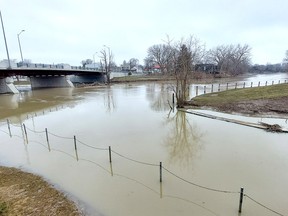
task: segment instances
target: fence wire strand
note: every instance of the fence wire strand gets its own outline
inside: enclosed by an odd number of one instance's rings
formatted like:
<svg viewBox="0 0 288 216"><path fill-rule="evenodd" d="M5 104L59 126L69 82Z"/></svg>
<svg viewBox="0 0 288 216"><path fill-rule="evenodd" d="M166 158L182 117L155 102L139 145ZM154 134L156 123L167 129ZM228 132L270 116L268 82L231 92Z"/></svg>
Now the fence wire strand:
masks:
<svg viewBox="0 0 288 216"><path fill-rule="evenodd" d="M22 125L17 125L10 122L9 123L9 124L15 127L22 127Z"/></svg>
<svg viewBox="0 0 288 216"><path fill-rule="evenodd" d="M58 138L67 139L72 140L75 138L71 137L73 138L69 137L60 136L50 132L47 133Z"/></svg>
<svg viewBox="0 0 288 216"><path fill-rule="evenodd" d="M110 151L121 157L134 162L137 163L145 165L154 166L160 166L158 164L154 164L145 162L143 162L136 160L132 159L117 152L113 150Z"/></svg>
<svg viewBox="0 0 288 216"><path fill-rule="evenodd" d="M181 177L170 171L164 167L162 165L162 168L172 175L181 180L187 183L198 187L204 189L216 192L227 193L235 194L239 194L241 192L233 191L223 190L211 188L197 184L187 180Z"/></svg>
<svg viewBox="0 0 288 216"><path fill-rule="evenodd" d="M252 201L266 209L280 216L286 216L272 209L257 201L248 195L246 194L243 195L248 198Z"/></svg>
<svg viewBox="0 0 288 216"><path fill-rule="evenodd" d="M108 152L108 148L101 148L92 146L81 141L77 139L76 138L77 142L78 142L87 147L98 150L104 150L102 151L107 150Z"/></svg>
<svg viewBox="0 0 288 216"><path fill-rule="evenodd" d="M45 133L45 131L38 131L31 129L26 126L25 127L26 129L32 132L37 133Z"/></svg>

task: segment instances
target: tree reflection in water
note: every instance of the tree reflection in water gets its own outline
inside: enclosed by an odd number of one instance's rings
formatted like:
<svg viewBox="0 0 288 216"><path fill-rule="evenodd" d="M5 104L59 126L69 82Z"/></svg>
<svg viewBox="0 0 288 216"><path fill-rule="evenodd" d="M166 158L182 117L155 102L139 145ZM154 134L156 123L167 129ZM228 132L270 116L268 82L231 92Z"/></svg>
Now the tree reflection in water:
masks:
<svg viewBox="0 0 288 216"><path fill-rule="evenodd" d="M199 129L195 124L191 125L186 117L187 114L185 112L177 111L173 117L170 117L170 113L168 116L167 123L171 125L171 129L168 136L165 140L165 144L169 152L169 163L180 165L182 167L188 167L191 163L196 153L202 146L203 133Z"/></svg>
<svg viewBox="0 0 288 216"><path fill-rule="evenodd" d="M107 90L106 94L104 94L104 105L106 109L106 110L108 113L112 113L116 110L117 106L116 108L116 103L113 96L113 91L110 86L109 86Z"/></svg>
<svg viewBox="0 0 288 216"><path fill-rule="evenodd" d="M154 111L167 111L170 109L168 101L171 101L172 96L172 92L170 90L169 92L168 86L166 83L150 83L145 86L147 86L146 91L146 98L149 100L150 104L150 108Z"/></svg>

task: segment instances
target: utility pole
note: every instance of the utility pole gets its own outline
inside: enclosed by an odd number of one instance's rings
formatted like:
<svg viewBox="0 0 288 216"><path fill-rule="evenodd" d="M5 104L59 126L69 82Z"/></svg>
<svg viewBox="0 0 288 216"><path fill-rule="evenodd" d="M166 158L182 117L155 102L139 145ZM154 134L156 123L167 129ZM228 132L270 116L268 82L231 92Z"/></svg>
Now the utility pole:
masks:
<svg viewBox="0 0 288 216"><path fill-rule="evenodd" d="M2 16L1 10L0 12L1 21L3 33L5 43L7 56L8 62L8 68L6 69L11 69L11 65L9 55L7 43L5 33L3 21Z"/></svg>

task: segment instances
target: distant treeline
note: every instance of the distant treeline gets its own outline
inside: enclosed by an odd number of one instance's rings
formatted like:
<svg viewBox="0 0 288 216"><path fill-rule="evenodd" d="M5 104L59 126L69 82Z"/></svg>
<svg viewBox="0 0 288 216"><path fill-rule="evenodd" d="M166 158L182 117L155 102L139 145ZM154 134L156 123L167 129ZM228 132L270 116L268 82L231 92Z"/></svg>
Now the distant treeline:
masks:
<svg viewBox="0 0 288 216"><path fill-rule="evenodd" d="M257 64L253 65L249 68L249 72L252 73L267 73L284 72L288 72L288 63L280 63L276 64L271 64L261 65Z"/></svg>

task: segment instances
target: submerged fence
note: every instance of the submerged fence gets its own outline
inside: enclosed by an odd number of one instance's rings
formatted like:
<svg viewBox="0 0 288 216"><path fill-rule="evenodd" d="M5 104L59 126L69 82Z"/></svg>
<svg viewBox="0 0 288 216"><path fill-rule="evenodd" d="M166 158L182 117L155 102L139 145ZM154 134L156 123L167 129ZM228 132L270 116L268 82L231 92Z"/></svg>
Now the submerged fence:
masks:
<svg viewBox="0 0 288 216"><path fill-rule="evenodd" d="M113 176L114 175L121 177L124 177L128 179L136 182L144 186L150 190L160 195L160 198L167 197L174 198L187 201L187 200L179 197L167 195L163 195L162 190L162 182L165 177L163 171L170 175L187 184L204 190L218 193L229 194L239 194L238 211L240 214L242 211L243 198L246 197L247 198L259 206L276 215L284 216L284 215L262 203L254 198L250 195L244 192L244 188L240 187L240 191L222 190L224 189L214 188L210 187L199 184L184 178L173 172L164 166L162 162L159 162L159 164L146 162L137 160L129 157L112 149L111 146L107 148L96 147L88 144L78 139L75 135L72 137L67 137L57 134L50 132L46 127L43 131L38 131L31 129L24 124L17 125L13 124L7 119L6 123L4 122L0 124L0 127L7 125L8 133L4 130L0 129L0 131L12 137L14 136L24 140L25 145L28 145L30 141L29 140L29 133L40 134L45 134L46 144L36 141L32 141L41 145L46 148L49 152L54 151L60 152L79 161L81 160L92 163L98 166ZM118 156L127 160L131 162L143 165L154 167L160 170L159 171L160 193L138 181L126 176L120 175L122 174L113 173L112 163L114 155ZM107 159L110 164L110 170L104 167L93 161L87 159L83 159L79 157L78 152L80 145L82 145L94 150L107 152ZM67 140L71 140L71 144L74 148L74 155L57 149L51 148L50 137L52 136ZM22 137L17 135L12 135L12 127L20 128L22 133ZM190 202L216 215L217 214L202 205L189 201Z"/></svg>

